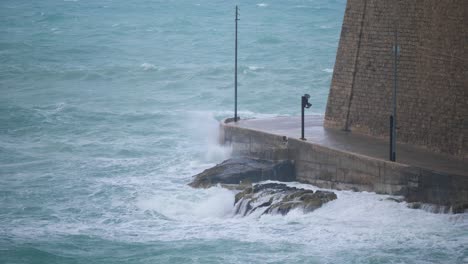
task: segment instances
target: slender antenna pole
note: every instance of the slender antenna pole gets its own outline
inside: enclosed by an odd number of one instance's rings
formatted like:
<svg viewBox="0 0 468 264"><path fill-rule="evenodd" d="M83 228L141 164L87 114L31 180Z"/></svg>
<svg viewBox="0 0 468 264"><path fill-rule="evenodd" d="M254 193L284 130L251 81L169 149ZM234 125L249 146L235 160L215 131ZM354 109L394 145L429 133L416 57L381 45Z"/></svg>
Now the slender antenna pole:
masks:
<svg viewBox="0 0 468 264"><path fill-rule="evenodd" d="M393 94L392 103L391 134L391 155L390 160L392 161L396 161L396 131L397 109L397 65L399 52L398 41L397 25L395 22L394 37L394 77Z"/></svg>
<svg viewBox="0 0 468 264"><path fill-rule="evenodd" d="M238 7L236 4L235 23L235 78L234 82L235 88L235 100L234 117L234 121L236 122L238 121L237 108L237 51L238 47L237 42L238 42L237 38L238 24Z"/></svg>

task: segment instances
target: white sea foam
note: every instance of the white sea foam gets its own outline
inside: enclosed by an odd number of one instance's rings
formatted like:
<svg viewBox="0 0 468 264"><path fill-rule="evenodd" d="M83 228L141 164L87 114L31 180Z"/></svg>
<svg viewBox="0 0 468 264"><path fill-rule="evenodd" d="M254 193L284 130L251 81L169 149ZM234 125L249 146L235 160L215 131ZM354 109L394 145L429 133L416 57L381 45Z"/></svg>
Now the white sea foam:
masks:
<svg viewBox="0 0 468 264"><path fill-rule="evenodd" d="M252 71L255 71L260 69L264 69L264 67L260 66L248 66L248 69Z"/></svg>
<svg viewBox="0 0 468 264"><path fill-rule="evenodd" d="M468 227L468 214L454 216L434 214L420 210L408 209L405 204L385 200L388 196L365 192L335 191L339 199L328 203L311 213L305 214L295 209L285 216L252 214L246 217L233 215L233 199L235 192L216 187L208 189L192 189L184 187L171 193L159 194L140 200L139 207L144 210L155 211L171 219L172 225L153 228L129 225L126 230L139 233L141 228L151 233L138 237L144 241L153 236L164 241L172 241L180 239L208 240L231 239L254 243L281 244L288 243L301 245L307 253L327 258L334 257L337 251L358 255L361 250L366 249L382 250L382 248L397 249L402 247L446 250L448 254L457 254L457 246L468 243L466 236L454 236L449 240L443 238L451 233ZM292 186L317 190L314 186L296 183L287 183Z"/></svg>
<svg viewBox="0 0 468 264"><path fill-rule="evenodd" d="M232 213L234 201L234 197L233 192L219 187L211 188L213 191L206 199L194 207L193 211L196 216L202 218L219 217L217 218L230 216Z"/></svg>
<svg viewBox="0 0 468 264"><path fill-rule="evenodd" d="M269 5L265 3L257 3L259 4L255 4L259 7L266 7Z"/></svg>
<svg viewBox="0 0 468 264"><path fill-rule="evenodd" d="M146 71L151 70L157 69L157 68L154 64L146 63L147 62L143 63L140 66L142 69Z"/></svg>
<svg viewBox="0 0 468 264"><path fill-rule="evenodd" d="M144 210L154 210L168 218L180 221L197 221L201 219L212 218L221 218L230 217L232 214L234 199L234 192L225 189L220 187L215 187L207 189L185 190L187 191L191 191L192 194L182 195L178 192L174 192L163 196L155 195L155 196L138 201L138 206Z"/></svg>
<svg viewBox="0 0 468 264"><path fill-rule="evenodd" d="M244 119L253 118L270 118L279 116L278 114L268 113L263 113L255 112L247 110L241 110L237 112L239 116ZM217 111L215 112L214 113L215 117L229 117L233 115L233 112L231 111Z"/></svg>
<svg viewBox="0 0 468 264"><path fill-rule="evenodd" d="M50 117L60 113L61 112L65 109L67 108L67 103L63 102L62 102L51 105L49 105L41 107L38 107L32 108L41 115L47 118L51 118Z"/></svg>
<svg viewBox="0 0 468 264"><path fill-rule="evenodd" d="M100 205L92 202L105 194L112 194L103 190L126 186L123 190L136 187L135 192L136 200L116 192L112 203L96 221L82 222L74 218L74 214L66 216L61 204L55 204L48 209L61 211L62 221L31 221L26 225L18 223L11 228L11 234L26 239L31 238L69 235L93 235L105 239L143 243L157 240L169 243L173 241L215 241L232 240L251 243L264 243L268 245L297 245L299 253L326 259L332 259L342 263L361 255L362 249L370 253L384 250L397 251L403 248L410 248L418 252L422 249L444 252L450 256L460 256L460 246L468 243L466 232L468 225L468 214L456 215L444 215L428 213L422 210L407 209L406 204L385 200L388 196L365 192L335 191L337 199L308 214L295 209L285 216L277 215L259 215L253 214L246 217L233 216L233 211L235 192L218 187L206 189L193 189L183 184L172 183L156 176L153 182L136 178L122 182L112 178L98 186L92 186L95 190L88 198L83 213L92 208L97 211ZM320 189L311 185L296 183L286 183L290 186L315 190ZM175 176L180 171L174 170L168 178ZM335 252L341 252L344 256L337 256ZM198 173L198 169L193 169L192 174ZM80 204L77 200L76 208L80 208Z"/></svg>
<svg viewBox="0 0 468 264"><path fill-rule="evenodd" d="M331 68L326 68L322 70L323 72L332 73L333 71L333 69Z"/></svg>

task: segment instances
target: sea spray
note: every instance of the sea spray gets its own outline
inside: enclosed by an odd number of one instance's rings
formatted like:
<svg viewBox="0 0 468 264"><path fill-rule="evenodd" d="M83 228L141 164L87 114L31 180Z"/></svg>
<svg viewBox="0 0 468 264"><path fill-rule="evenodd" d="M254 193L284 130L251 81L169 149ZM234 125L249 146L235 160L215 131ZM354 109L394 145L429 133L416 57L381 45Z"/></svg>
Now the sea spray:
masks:
<svg viewBox="0 0 468 264"><path fill-rule="evenodd" d="M230 156L231 152L231 146L224 146L219 144L220 129L219 120L214 119L214 113L210 112L192 111L188 113L188 121L186 124L186 131L190 133L189 137L193 138L193 140L202 140L202 147L205 152L204 156L204 160L208 162L220 162L226 159Z"/></svg>
<svg viewBox="0 0 468 264"><path fill-rule="evenodd" d="M234 197L235 193L220 187L215 187L208 189L200 189L199 191L186 196L181 196L178 191L172 194L168 194L163 197L156 195L143 199L138 202L139 207L144 210L150 210L162 215L168 219L179 221L197 221L206 218L216 218L231 217L234 203Z"/></svg>

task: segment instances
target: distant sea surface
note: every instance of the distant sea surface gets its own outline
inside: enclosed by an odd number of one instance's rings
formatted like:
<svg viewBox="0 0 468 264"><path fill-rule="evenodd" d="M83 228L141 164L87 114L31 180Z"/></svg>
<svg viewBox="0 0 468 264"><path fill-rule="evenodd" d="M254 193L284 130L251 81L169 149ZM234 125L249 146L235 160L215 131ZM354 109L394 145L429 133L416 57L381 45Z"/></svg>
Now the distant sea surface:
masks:
<svg viewBox="0 0 468 264"><path fill-rule="evenodd" d="M0 263L362 263L468 263L468 215L435 214L406 208L406 204L388 201L380 194L337 191L338 199L309 214L294 211L286 216L239 217L233 215L234 192L220 188L194 189L187 186L193 175L229 157L229 149L216 145L218 121L233 114L234 50L234 12L236 3L240 8L239 35L239 111L242 118L256 118L299 114L300 95L309 92L313 106L307 114L324 114L346 2L341 0L242 1L116 0L43 0L39 1L1 0L0 5Z"/></svg>

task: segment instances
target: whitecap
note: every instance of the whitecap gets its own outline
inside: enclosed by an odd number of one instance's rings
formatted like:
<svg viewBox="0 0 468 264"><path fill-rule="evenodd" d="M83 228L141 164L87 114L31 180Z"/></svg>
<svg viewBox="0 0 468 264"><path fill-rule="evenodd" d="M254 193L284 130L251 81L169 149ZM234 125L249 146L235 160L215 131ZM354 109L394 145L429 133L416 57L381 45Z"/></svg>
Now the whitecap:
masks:
<svg viewBox="0 0 468 264"><path fill-rule="evenodd" d="M334 70L330 68L326 68L322 70L323 72L332 73L333 71Z"/></svg>
<svg viewBox="0 0 468 264"><path fill-rule="evenodd" d="M259 4L255 4L259 7L266 7L269 5L265 3L257 3Z"/></svg>
<svg viewBox="0 0 468 264"><path fill-rule="evenodd" d="M248 66L248 69L254 71L259 70L257 69L262 69L265 67L257 66Z"/></svg>
<svg viewBox="0 0 468 264"><path fill-rule="evenodd" d="M158 68L154 65L149 63L142 63L140 66L142 69L146 71L151 70L157 69Z"/></svg>
<svg viewBox="0 0 468 264"><path fill-rule="evenodd" d="M278 114L268 113L263 113L255 112L247 110L242 110L237 112L242 117L242 119L259 118L271 118L280 116ZM233 112L224 110L225 111L218 111L214 112L214 116L218 119L222 119L223 118L232 116Z"/></svg>

